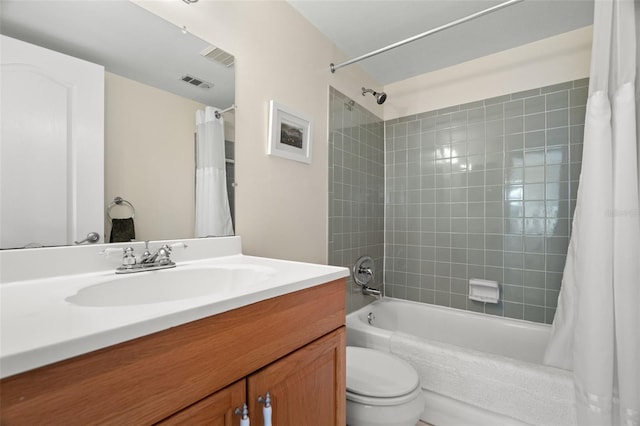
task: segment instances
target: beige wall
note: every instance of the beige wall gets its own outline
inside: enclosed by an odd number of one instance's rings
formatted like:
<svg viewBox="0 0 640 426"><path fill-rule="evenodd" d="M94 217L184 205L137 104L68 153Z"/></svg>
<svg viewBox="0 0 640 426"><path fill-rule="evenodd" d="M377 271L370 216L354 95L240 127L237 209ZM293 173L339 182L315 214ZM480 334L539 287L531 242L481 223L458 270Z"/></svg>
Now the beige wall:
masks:
<svg viewBox="0 0 640 426"><path fill-rule="evenodd" d="M589 73L592 31L590 26L556 36L443 69L398 82L386 85L384 89L389 96L385 105L384 116L385 120L391 119L488 98L587 77Z"/></svg>
<svg viewBox="0 0 640 426"><path fill-rule="evenodd" d="M118 195L133 204L136 210L135 223L137 240L148 240L192 238L194 231L194 149L195 111L204 105L110 73L105 74L105 207ZM112 216L128 216L128 209L116 207ZM110 227L107 223L106 242L109 237Z"/></svg>
<svg viewBox="0 0 640 426"><path fill-rule="evenodd" d="M323 263L327 262L328 172L328 95L330 84L350 97L357 98L367 107L381 115L381 110L370 97L363 98L360 93L361 86L380 87L356 65L340 70L335 74L329 73L329 63L345 59L326 38L284 1L203 1L190 5L178 1L168 2L135 0L139 4L179 26L185 25L193 34L234 54L236 58L236 183L236 228L243 241L243 250L247 254ZM267 156L268 105L270 98L313 118L312 165Z"/></svg>

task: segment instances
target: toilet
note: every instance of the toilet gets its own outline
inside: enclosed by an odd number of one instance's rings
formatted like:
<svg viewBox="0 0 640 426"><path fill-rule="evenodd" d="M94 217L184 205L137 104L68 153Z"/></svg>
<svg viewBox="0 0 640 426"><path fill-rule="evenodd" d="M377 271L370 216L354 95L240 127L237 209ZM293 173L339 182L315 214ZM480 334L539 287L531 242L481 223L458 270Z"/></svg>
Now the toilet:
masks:
<svg viewBox="0 0 640 426"><path fill-rule="evenodd" d="M418 374L414 368L405 361L389 353L367 348L348 346L346 350L346 381L347 417L346 422L348 426L416 426L424 409L424 402Z"/></svg>

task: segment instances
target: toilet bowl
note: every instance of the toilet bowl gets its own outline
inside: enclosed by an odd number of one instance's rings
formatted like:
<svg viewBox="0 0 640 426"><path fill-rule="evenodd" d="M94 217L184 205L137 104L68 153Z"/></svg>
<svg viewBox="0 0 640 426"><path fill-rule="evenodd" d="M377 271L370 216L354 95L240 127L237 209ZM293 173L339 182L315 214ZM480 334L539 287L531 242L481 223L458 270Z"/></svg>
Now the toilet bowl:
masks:
<svg viewBox="0 0 640 426"><path fill-rule="evenodd" d="M415 426L424 410L424 400L421 389L419 377L414 368L405 361L389 353L366 348L348 346L346 355L347 385L346 393L347 401L347 417L346 422L348 426Z"/></svg>

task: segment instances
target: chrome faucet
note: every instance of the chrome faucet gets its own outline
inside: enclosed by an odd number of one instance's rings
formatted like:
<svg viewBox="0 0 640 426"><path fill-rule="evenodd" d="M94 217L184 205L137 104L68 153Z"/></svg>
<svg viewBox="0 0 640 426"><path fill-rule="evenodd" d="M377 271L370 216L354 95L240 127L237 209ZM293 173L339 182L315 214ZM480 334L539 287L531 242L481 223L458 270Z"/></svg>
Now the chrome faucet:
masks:
<svg viewBox="0 0 640 426"><path fill-rule="evenodd" d="M369 276L370 278L365 281L369 281L369 279L373 279L373 272L371 268L372 267L359 266L358 271L358 272Z"/></svg>
<svg viewBox="0 0 640 426"><path fill-rule="evenodd" d="M383 294L382 289L378 289L370 287L369 287L365 285L365 286L362 287L362 293L365 295L369 295L374 296L379 298L383 296Z"/></svg>
<svg viewBox="0 0 640 426"><path fill-rule="evenodd" d="M157 265L168 265L175 266L175 263L171 260L170 256L172 251L172 246L181 246L185 248L187 246L183 243L177 243L171 246L164 244L154 253L152 255L148 248L148 241L145 241L145 252L141 256L139 263L141 265L147 265L146 268L150 266Z"/></svg>
<svg viewBox="0 0 640 426"><path fill-rule="evenodd" d="M116 274L124 274L155 270L172 268L176 266L175 262L171 260L171 253L174 248L187 248L186 244L182 242L174 243L169 245L164 244L153 253L149 252L149 241L145 241L145 251L137 258L132 247L127 247L123 249L105 249L102 253L107 255L113 252L118 252L123 254L122 263L116 270Z"/></svg>
<svg viewBox="0 0 640 426"><path fill-rule="evenodd" d="M370 287L367 285L374 282L374 262L370 256L361 256L352 267L352 273L354 281L358 286L360 286L364 295L369 295L377 297L383 297L383 290Z"/></svg>
<svg viewBox="0 0 640 426"><path fill-rule="evenodd" d="M370 287L366 284L370 281L373 281L374 276L371 267L360 266L358 270L359 273L364 274L369 277L361 287L362 287L362 293L365 295L371 295L377 297L382 297L382 290Z"/></svg>

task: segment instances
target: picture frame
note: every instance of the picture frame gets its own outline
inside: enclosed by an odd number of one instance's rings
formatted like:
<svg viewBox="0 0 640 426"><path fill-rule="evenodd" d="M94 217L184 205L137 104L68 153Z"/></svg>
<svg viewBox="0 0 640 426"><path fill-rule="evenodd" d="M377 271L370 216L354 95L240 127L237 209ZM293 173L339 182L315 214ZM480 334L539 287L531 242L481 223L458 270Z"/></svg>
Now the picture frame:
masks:
<svg viewBox="0 0 640 426"><path fill-rule="evenodd" d="M311 141L312 122L310 118L279 103L271 99L269 109L269 122L268 155L276 156L309 164L311 163Z"/></svg>

